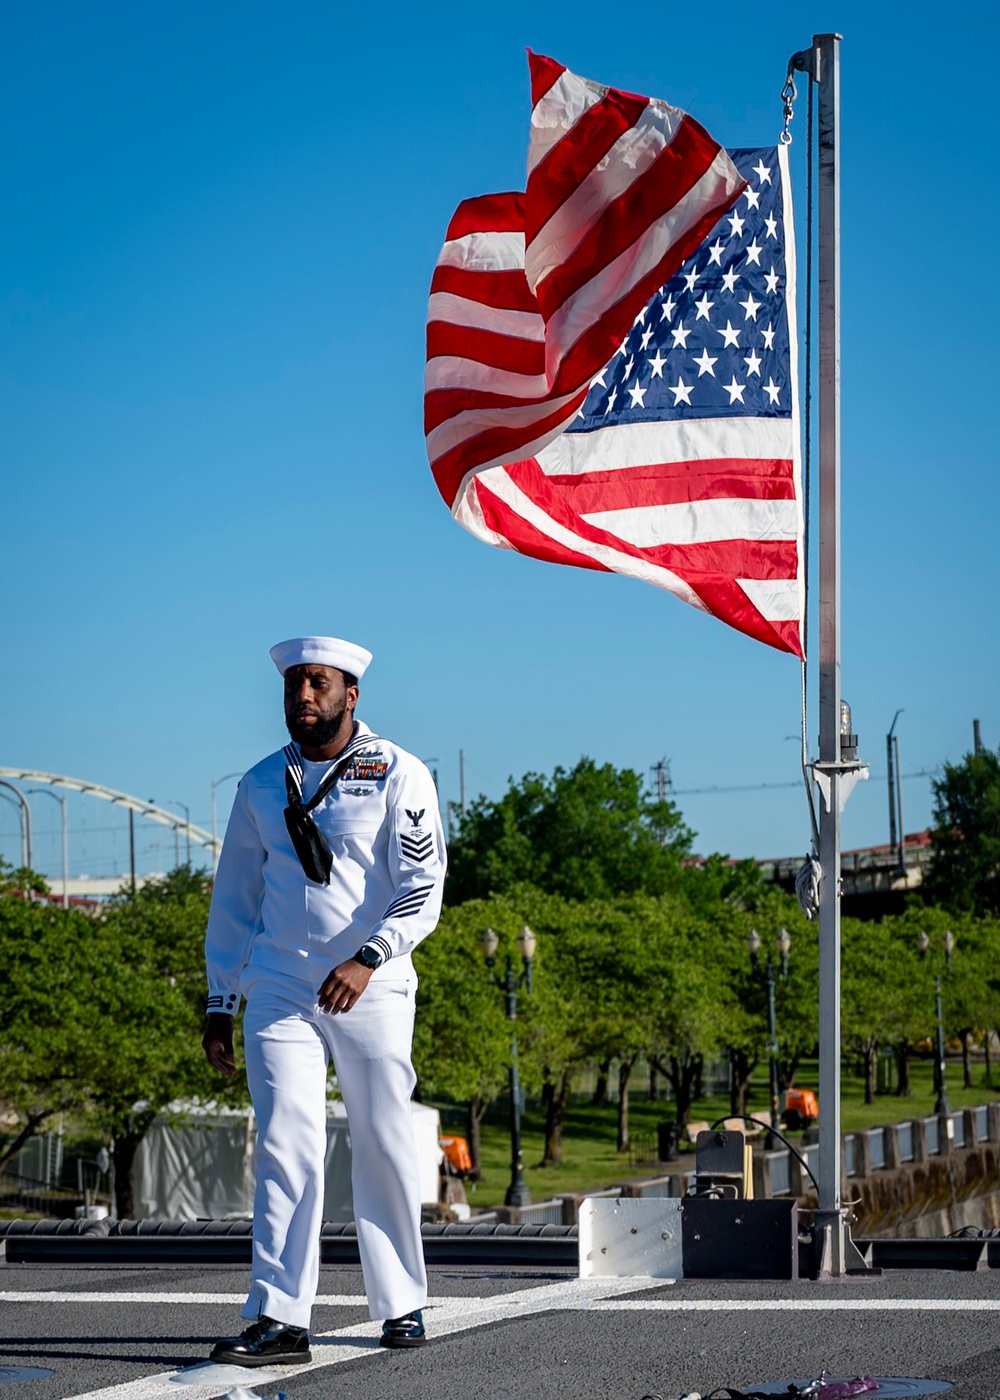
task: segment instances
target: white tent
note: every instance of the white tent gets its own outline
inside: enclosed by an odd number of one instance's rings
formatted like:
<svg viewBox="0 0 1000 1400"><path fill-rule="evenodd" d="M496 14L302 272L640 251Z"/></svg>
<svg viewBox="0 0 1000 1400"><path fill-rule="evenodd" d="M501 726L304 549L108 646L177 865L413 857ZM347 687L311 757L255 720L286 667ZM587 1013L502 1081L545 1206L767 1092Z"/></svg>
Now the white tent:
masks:
<svg viewBox="0 0 1000 1400"><path fill-rule="evenodd" d="M141 1142L131 1171L136 1215L144 1218L183 1220L213 1219L252 1215L254 1183L253 1157L256 1143L256 1121L252 1109L236 1110L207 1105L175 1104L157 1116ZM351 1161L350 1130L341 1101L328 1101L324 1220L342 1223L352 1220ZM438 1201L441 1152L439 1145L440 1121L438 1111L413 1102L413 1115L423 1203Z"/></svg>

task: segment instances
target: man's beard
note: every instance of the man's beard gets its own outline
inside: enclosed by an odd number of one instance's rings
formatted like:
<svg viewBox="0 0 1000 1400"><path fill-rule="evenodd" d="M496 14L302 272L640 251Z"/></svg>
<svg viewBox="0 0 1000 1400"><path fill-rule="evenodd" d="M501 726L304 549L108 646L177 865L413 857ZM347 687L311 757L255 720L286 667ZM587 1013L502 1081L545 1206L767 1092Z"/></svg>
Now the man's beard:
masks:
<svg viewBox="0 0 1000 1400"><path fill-rule="evenodd" d="M337 738L347 711L346 699L335 710L308 725L302 724L293 717L286 714L286 726L290 735L295 742L309 748L320 748Z"/></svg>

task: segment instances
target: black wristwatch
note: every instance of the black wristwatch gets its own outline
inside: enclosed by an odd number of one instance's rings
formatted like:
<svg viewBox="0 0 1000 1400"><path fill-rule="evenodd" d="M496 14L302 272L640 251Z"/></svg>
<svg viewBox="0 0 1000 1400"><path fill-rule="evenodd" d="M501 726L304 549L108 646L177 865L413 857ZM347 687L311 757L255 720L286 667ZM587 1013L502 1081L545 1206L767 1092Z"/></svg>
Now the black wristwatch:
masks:
<svg viewBox="0 0 1000 1400"><path fill-rule="evenodd" d="M354 957L354 959L373 972L381 965L384 960L381 954L373 947L366 944L361 947Z"/></svg>

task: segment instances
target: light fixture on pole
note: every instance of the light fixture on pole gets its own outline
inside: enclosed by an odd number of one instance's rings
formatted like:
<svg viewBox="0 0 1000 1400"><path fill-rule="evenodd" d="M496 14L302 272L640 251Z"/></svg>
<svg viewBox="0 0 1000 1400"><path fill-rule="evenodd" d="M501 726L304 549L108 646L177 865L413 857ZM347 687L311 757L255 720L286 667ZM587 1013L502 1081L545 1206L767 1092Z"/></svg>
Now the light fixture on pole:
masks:
<svg viewBox="0 0 1000 1400"><path fill-rule="evenodd" d="M189 870L191 863L190 838L190 806L179 800L171 800L165 805L174 805L183 810L185 815L186 853L186 863ZM176 826L174 830L175 840L175 860L179 866L179 852L177 842L178 832Z"/></svg>
<svg viewBox="0 0 1000 1400"><path fill-rule="evenodd" d="M764 967L760 968L759 957L762 941L756 929L752 928L747 937L747 946L753 971L767 987L769 1080L770 1104L770 1119L772 1129L778 1127L780 1116L779 1066L780 1044L777 1033L776 1018L776 979L779 973L769 953ZM787 929L782 926L776 939L780 960L780 976L782 981L787 980L791 937ZM766 1150L773 1150L778 1141L770 1131L765 1140Z"/></svg>
<svg viewBox="0 0 1000 1400"><path fill-rule="evenodd" d="M934 1110L935 1114L947 1114L951 1112L946 1087L946 1072L943 1015L942 977L939 972L935 977L936 1050L935 1067L935 1086L936 1096ZM950 929L945 932L942 940L945 956L945 971L950 970L955 944L955 937ZM921 957L926 957L931 948L931 940L926 931L922 930L917 935L917 948Z"/></svg>
<svg viewBox="0 0 1000 1400"><path fill-rule="evenodd" d="M33 870L32 836L31 831L30 808L24 795L21 790L5 780L0 780L0 787L7 789L13 794L20 806L21 812L21 831L22 865L25 870ZM30 890L25 877L25 893L30 897Z"/></svg>
<svg viewBox="0 0 1000 1400"><path fill-rule="evenodd" d="M212 843L213 877L217 870L220 844L217 837L216 806L216 791L221 784L234 778L242 778L242 773L236 771L227 774L220 778L211 782L211 827Z"/></svg>
<svg viewBox="0 0 1000 1400"><path fill-rule="evenodd" d="M21 868L26 868L27 864L25 849L25 831L23 810L21 804L5 792L0 791L0 797L16 809L19 823L20 857Z"/></svg>
<svg viewBox="0 0 1000 1400"><path fill-rule="evenodd" d="M40 794L49 796L58 802L61 808L62 898L62 905L64 909L68 908L68 832L66 798L56 793L50 788L38 788L26 790L28 795Z"/></svg>
<svg viewBox="0 0 1000 1400"><path fill-rule="evenodd" d="M22 863L26 869L32 868L32 846L30 816L30 811L25 797L21 790L4 780L0 780L0 787L7 789L13 794L21 810L21 835Z"/></svg>
<svg viewBox="0 0 1000 1400"><path fill-rule="evenodd" d="M511 1153L511 1181L505 1196L505 1205L521 1208L531 1203L531 1196L524 1177L521 1137L521 1113L517 1039L515 1025L517 1018L517 993L523 986L529 994L532 990L532 965L538 940L526 924L516 939L523 963L523 974L514 974L512 956L506 955L506 968L503 975L492 974L493 983L504 993L507 1019L511 1022L511 1062L509 1074ZM500 940L489 926L481 937L481 947L487 968L493 971Z"/></svg>

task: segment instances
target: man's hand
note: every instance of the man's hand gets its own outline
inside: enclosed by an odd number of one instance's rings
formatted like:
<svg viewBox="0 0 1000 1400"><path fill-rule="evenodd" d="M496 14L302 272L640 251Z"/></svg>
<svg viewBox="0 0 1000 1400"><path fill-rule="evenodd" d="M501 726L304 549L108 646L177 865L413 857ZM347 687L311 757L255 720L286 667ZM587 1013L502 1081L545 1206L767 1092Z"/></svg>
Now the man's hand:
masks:
<svg viewBox="0 0 1000 1400"><path fill-rule="evenodd" d="M352 959L341 964L330 973L319 989L318 1002L321 1010L329 1013L346 1012L352 1008L366 988L371 977L373 970Z"/></svg>
<svg viewBox="0 0 1000 1400"><path fill-rule="evenodd" d="M215 1012L208 1014L202 1043L207 1058L211 1066L229 1078L235 1077L236 1069L233 1042L233 1016L224 1013Z"/></svg>

